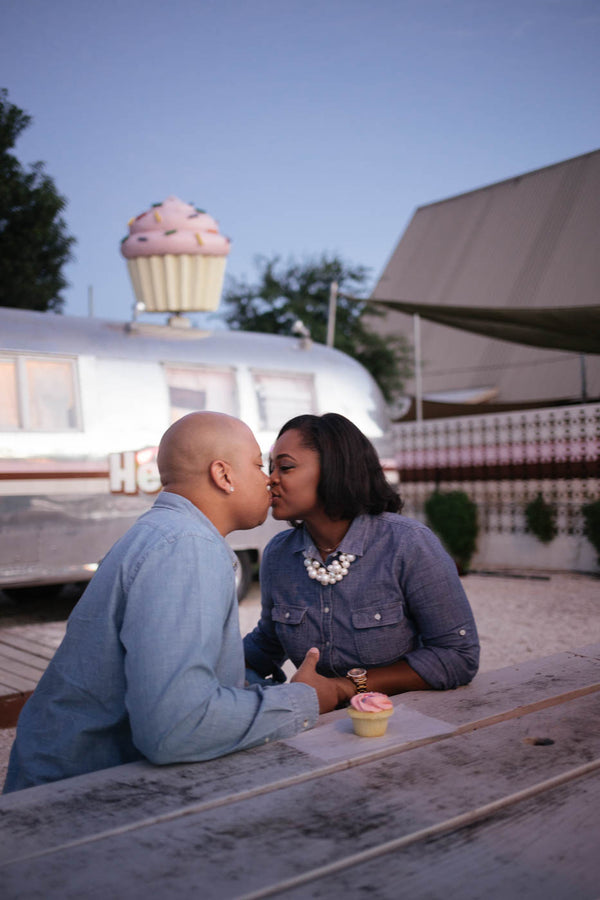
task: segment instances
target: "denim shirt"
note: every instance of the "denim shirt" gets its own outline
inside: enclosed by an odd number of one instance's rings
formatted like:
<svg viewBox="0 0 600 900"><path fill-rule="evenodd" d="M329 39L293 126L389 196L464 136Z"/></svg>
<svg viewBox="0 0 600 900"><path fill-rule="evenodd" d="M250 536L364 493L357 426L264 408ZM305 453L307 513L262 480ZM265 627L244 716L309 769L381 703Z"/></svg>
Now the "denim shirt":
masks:
<svg viewBox="0 0 600 900"><path fill-rule="evenodd" d="M20 716L5 785L5 792L145 758L156 764L204 760L277 738L289 737L313 725L318 717L318 698L313 688L303 684L244 687L244 665L235 582L236 557L212 523L187 499L163 490L150 510L111 548L69 619L65 638Z"/></svg>
<svg viewBox="0 0 600 900"><path fill-rule="evenodd" d="M404 659L432 688L445 689L468 683L476 674L479 662L479 642L473 615L454 563L435 536L425 525L397 514L385 513L377 516L361 515L354 520L337 550L357 556L343 580L327 586L306 576L305 555L321 560L306 528L288 530L275 536L265 550L261 567L262 611L258 625L244 640L246 665L264 677L270 674L279 677L278 668L287 657L298 667L309 647L318 646L321 656L317 671L326 676L344 676L350 667L382 667Z"/></svg>

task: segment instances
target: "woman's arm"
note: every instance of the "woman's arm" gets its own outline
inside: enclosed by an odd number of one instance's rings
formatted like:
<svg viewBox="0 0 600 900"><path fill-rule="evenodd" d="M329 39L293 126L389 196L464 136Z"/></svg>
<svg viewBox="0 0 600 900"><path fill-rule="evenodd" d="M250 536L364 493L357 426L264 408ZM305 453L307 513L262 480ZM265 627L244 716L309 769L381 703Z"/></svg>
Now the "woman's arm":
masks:
<svg viewBox="0 0 600 900"><path fill-rule="evenodd" d="M425 681L404 659L387 666L367 669L367 690L379 692L391 695L410 691L429 690L432 686ZM336 687L341 703L349 701L356 692L353 682L347 678L335 678Z"/></svg>
<svg viewBox="0 0 600 900"><path fill-rule="evenodd" d="M473 615L454 562L444 549L436 536L428 529L423 527L414 533L413 545L406 562L402 585L409 614L415 623L420 644L413 650L405 654L404 660L432 689L448 689L469 683L477 672L479 664L479 639Z"/></svg>
<svg viewBox="0 0 600 900"><path fill-rule="evenodd" d="M391 695L408 691L453 688L471 681L477 671L479 659L479 643L474 619L454 563L433 533L427 528L418 526L403 535L402 554L398 558L398 576L407 614L414 624L418 637L418 645L401 659L389 665L369 668L367 672L367 691L377 691ZM335 678L337 690L346 702L355 694L355 686L348 678Z"/></svg>

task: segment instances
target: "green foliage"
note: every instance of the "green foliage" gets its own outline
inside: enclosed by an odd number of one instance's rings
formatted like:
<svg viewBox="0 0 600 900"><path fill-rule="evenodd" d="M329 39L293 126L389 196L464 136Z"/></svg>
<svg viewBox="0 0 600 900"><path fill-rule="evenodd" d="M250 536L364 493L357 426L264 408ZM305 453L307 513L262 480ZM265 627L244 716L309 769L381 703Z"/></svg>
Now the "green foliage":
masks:
<svg viewBox="0 0 600 900"><path fill-rule="evenodd" d="M250 284L243 280L231 280L223 298L225 319L232 329L277 334L288 334L299 319L310 332L314 341L326 343L330 288L332 282L337 282L340 291L354 296L364 294L369 272L364 266L348 266L338 256L328 257L324 255L320 259L282 264L279 257L269 258L257 257L258 281ZM403 337L383 337L369 330L362 318L367 308L366 301L349 300L339 295L337 303L334 346L359 361L372 374L389 402L402 390L404 380L412 374L410 347ZM369 307L369 316L384 314Z"/></svg>
<svg viewBox="0 0 600 900"><path fill-rule="evenodd" d="M600 565L600 500L596 500L582 506L582 512L584 519L584 534L588 539L596 551L598 556L598 562Z"/></svg>
<svg viewBox="0 0 600 900"><path fill-rule="evenodd" d="M470 561L475 551L478 527L477 507L465 492L456 490L447 492L436 491L428 499L425 504L425 509L428 525L438 536L456 563L460 573L468 571Z"/></svg>
<svg viewBox="0 0 600 900"><path fill-rule="evenodd" d="M59 293L67 284L61 273L63 265L71 258L71 247L75 239L67 235L65 221L59 216L67 203L57 192L53 180L44 173L43 162L32 164L30 171L25 171L11 151L19 135L31 123L31 117L9 102L7 89L0 89L0 306L46 311L60 311L64 303Z"/></svg>
<svg viewBox="0 0 600 900"><path fill-rule="evenodd" d="M541 493L538 493L535 499L529 502L525 508L525 516L528 530L538 538L541 542L546 544L551 542L556 536L558 532L556 524L556 510L554 506L545 501Z"/></svg>

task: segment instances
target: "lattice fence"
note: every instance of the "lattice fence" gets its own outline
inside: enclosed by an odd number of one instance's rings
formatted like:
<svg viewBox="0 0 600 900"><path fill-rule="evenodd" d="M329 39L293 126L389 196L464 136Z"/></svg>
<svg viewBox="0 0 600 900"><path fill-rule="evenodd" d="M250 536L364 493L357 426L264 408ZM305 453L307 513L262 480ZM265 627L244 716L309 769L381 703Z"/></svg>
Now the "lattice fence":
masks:
<svg viewBox="0 0 600 900"><path fill-rule="evenodd" d="M437 487L442 490L463 489L477 505L481 535L526 535L525 506L539 493L556 508L558 536L581 537L583 528L581 505L600 498L600 404L577 405L509 413L470 416L396 424L394 428L395 454L400 473L400 484L405 514L424 520L424 502Z"/></svg>

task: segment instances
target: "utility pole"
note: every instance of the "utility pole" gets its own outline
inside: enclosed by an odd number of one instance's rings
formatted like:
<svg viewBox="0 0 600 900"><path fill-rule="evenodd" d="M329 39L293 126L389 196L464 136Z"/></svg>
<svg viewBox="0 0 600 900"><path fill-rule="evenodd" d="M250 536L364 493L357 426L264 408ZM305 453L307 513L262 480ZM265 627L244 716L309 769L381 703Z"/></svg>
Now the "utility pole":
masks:
<svg viewBox="0 0 600 900"><path fill-rule="evenodd" d="M416 421L422 421L422 384L421 361L421 337L420 316L414 313L413 318L414 340L415 385Z"/></svg>
<svg viewBox="0 0 600 900"><path fill-rule="evenodd" d="M338 283L334 281L330 286L328 317L326 345L330 347L334 347L335 328L338 288Z"/></svg>
<svg viewBox="0 0 600 900"><path fill-rule="evenodd" d="M587 386L586 363L586 358L585 354L580 354L580 366L581 388L581 401L585 403L588 399L587 392Z"/></svg>

